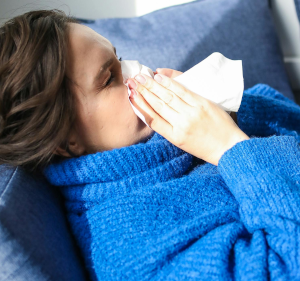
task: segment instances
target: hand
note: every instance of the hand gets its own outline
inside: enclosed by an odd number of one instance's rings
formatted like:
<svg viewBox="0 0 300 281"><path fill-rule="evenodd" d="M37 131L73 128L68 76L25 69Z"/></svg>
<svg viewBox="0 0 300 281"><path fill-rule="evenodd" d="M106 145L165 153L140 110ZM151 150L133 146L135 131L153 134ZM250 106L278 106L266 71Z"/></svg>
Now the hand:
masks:
<svg viewBox="0 0 300 281"><path fill-rule="evenodd" d="M175 70L167 68L157 68L155 72L153 73L156 74L162 74L170 78L174 78L184 73L176 70ZM237 117L236 112L231 112L230 115L236 124L237 124Z"/></svg>
<svg viewBox="0 0 300 281"><path fill-rule="evenodd" d="M219 160L224 153L239 142L250 138L243 132L242 132L227 112L214 103L190 91L172 79L164 75L160 74L154 77L159 83L148 76L140 74L133 79L128 80L129 87L133 89L132 94L136 94L133 100L131 97L131 102L142 112L151 128L176 146L185 151L214 165L218 165ZM139 77L144 77L144 84L139 83L137 80L142 81ZM161 81L158 80L161 76Z"/></svg>
<svg viewBox="0 0 300 281"><path fill-rule="evenodd" d="M153 73L156 74L162 74L170 78L174 78L182 74L184 72L182 72L175 70L167 68L157 68L155 72Z"/></svg>

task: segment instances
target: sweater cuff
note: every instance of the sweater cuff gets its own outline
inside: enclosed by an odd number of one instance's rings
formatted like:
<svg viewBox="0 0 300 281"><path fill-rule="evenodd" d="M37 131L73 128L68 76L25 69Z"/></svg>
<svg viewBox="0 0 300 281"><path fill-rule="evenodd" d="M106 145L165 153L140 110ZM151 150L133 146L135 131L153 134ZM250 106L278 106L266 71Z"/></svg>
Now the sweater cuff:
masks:
<svg viewBox="0 0 300 281"><path fill-rule="evenodd" d="M218 165L218 169L225 181L233 182L234 181L238 182L243 179L243 174L248 174L252 172L255 175L257 171L268 170L273 172L277 170L282 174L292 176L300 172L300 147L294 136L272 136L265 138L251 138L238 143L224 153L220 159Z"/></svg>

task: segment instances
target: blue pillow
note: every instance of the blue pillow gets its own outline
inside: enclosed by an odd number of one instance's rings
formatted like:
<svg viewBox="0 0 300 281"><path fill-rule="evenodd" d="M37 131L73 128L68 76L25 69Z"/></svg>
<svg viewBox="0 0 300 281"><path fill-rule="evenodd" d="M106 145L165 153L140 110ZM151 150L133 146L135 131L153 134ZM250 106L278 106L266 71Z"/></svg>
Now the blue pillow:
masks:
<svg viewBox="0 0 300 281"><path fill-rule="evenodd" d="M59 193L42 178L37 176L33 177L20 168L12 168L1 165L0 170L0 280L12 280L16 281L31 280L39 281L44 280L70 280L83 281L87 279L87 274L79 257L78 250L68 228L65 214L62 208L63 203Z"/></svg>
<svg viewBox="0 0 300 281"><path fill-rule="evenodd" d="M130 18L99 19L92 23L83 23L110 40L117 49L117 54L126 60L137 60L154 70L159 67L173 68L184 72L214 52L220 52L230 59L243 61L245 89L249 88L258 83L267 84L279 91L289 98L294 99L283 64L282 56L269 9L268 0L253 0L249 1L241 0L202 0L162 9L140 17Z"/></svg>
<svg viewBox="0 0 300 281"><path fill-rule="evenodd" d="M294 0L296 8L297 16L298 14L298 18L300 21L300 0Z"/></svg>

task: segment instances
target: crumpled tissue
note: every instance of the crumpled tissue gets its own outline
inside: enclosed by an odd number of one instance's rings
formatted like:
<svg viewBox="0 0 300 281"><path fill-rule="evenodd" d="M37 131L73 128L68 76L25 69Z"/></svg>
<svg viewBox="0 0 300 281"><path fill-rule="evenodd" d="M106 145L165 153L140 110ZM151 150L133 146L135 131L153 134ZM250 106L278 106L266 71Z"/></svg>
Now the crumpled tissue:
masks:
<svg viewBox="0 0 300 281"><path fill-rule="evenodd" d="M236 112L238 111L241 103L244 89L244 84L242 62L241 60L230 60L218 52L212 54L204 60L182 74L174 78L173 79L191 91L215 103L230 114L231 111ZM128 89L128 99L136 115L149 127L143 115L131 102L129 98L131 92L127 84L125 83L128 78L134 78L137 74L141 73L153 78L154 74L151 69L139 63L138 61L125 60L121 62L122 72L124 83Z"/></svg>

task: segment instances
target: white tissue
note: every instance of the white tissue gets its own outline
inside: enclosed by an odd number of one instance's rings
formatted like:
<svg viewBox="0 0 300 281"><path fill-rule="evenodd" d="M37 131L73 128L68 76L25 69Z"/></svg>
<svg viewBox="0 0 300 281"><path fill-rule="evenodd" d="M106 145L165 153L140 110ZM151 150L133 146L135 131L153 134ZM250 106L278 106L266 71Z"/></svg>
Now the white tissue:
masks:
<svg viewBox="0 0 300 281"><path fill-rule="evenodd" d="M126 80L130 78L134 78L136 75L141 73L151 77L152 77L153 79L154 75L153 71L149 68L145 66L140 64L138 61L128 60L123 60L125 61L121 61L121 66L124 84L127 86L128 92L128 99L136 115L150 128L150 127L147 123L144 116L131 102L129 98L131 92L129 88L127 83L125 83Z"/></svg>
<svg viewBox="0 0 300 281"><path fill-rule="evenodd" d="M137 61L131 60L124 60L126 61L121 61L121 66L123 78L124 82L125 81L130 78L134 78L137 74L141 73L149 76L153 78L154 76L154 75L153 71L149 68L141 64Z"/></svg>
<svg viewBox="0 0 300 281"><path fill-rule="evenodd" d="M193 67L174 79L176 81L191 91L205 98L214 102L226 111L238 112L240 106L244 89L244 85L242 61L236 61L228 59L220 53L214 53Z"/></svg>
<svg viewBox="0 0 300 281"><path fill-rule="evenodd" d="M243 76L242 61L235 61L228 59L220 53L214 53L182 74L173 79L191 91L219 105L221 108L229 113L232 111L237 112L240 106L244 89L244 81ZM129 78L133 78L140 73L147 75L153 78L154 75L151 69L142 65L137 61L122 61L121 63L123 78L124 76L124 82ZM149 127L143 115L134 107L129 98L130 92L127 84L125 84L128 89L128 99L136 115Z"/></svg>

